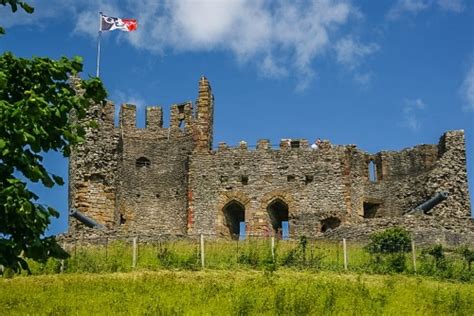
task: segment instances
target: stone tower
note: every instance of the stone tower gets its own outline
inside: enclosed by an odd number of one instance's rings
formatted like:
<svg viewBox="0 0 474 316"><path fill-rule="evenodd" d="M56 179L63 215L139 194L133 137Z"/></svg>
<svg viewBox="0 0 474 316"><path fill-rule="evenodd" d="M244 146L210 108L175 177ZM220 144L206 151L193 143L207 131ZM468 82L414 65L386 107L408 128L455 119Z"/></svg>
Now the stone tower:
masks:
<svg viewBox="0 0 474 316"><path fill-rule="evenodd" d="M189 159L193 151L208 151L212 148L213 112L213 97L208 80L203 76L199 82L199 93L196 113L191 102L171 105L169 127L163 127L163 112L160 106L151 106L146 108L146 128L136 128L136 106L125 104L120 108L119 126L114 126L114 104L108 103L104 106L96 105L91 107L84 124L92 120L97 122L97 128L86 128L86 141L74 149L70 159L69 178L69 207L79 211L113 231L146 234L165 234L182 235L187 233L188 203L188 187ZM76 220L70 219L70 230L73 234L78 229L85 229Z"/></svg>

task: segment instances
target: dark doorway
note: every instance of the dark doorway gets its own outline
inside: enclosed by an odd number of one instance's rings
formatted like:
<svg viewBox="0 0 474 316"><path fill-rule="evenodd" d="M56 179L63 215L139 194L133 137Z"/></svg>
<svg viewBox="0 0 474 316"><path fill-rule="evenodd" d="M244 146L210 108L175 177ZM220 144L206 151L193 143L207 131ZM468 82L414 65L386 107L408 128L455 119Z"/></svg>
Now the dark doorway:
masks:
<svg viewBox="0 0 474 316"><path fill-rule="evenodd" d="M288 223L289 215L288 209L288 205L280 199L276 199L268 205L267 210L272 228L275 234L282 235L283 222Z"/></svg>
<svg viewBox="0 0 474 316"><path fill-rule="evenodd" d="M241 227L241 223L245 223L245 207L240 203L234 200L226 205L223 209L225 220L225 225L228 227L230 236L235 239L239 238Z"/></svg>
<svg viewBox="0 0 474 316"><path fill-rule="evenodd" d="M321 221L321 232L326 232L326 231L334 229L340 226L341 222L339 218L335 217L330 217Z"/></svg>
<svg viewBox="0 0 474 316"><path fill-rule="evenodd" d="M364 202L363 205L363 213L364 211L363 217L366 218L373 218L377 217L377 212L380 205L381 204L377 203Z"/></svg>

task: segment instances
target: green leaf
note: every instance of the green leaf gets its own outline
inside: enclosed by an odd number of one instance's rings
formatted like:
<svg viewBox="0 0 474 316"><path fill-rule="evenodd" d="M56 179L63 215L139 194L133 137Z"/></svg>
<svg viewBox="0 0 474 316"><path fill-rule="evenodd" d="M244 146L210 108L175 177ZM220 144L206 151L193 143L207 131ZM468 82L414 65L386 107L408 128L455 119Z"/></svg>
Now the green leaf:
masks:
<svg viewBox="0 0 474 316"><path fill-rule="evenodd" d="M55 182L59 185L64 185L64 181L63 181L62 177L56 175L52 175L53 178Z"/></svg>
<svg viewBox="0 0 474 316"><path fill-rule="evenodd" d="M32 14L34 12L34 8L30 6L26 3L24 2L20 2L20 5L25 11L26 12L30 14Z"/></svg>
<svg viewBox="0 0 474 316"><path fill-rule="evenodd" d="M6 146L6 142L2 139L0 139L0 149L2 149Z"/></svg>

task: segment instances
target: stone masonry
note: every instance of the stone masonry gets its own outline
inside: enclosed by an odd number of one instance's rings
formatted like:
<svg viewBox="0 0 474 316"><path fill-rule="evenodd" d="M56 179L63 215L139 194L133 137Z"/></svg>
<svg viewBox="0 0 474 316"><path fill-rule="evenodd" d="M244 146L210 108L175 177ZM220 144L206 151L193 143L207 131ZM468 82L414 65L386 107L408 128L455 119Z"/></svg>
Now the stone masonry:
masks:
<svg viewBox="0 0 474 316"><path fill-rule="evenodd" d="M250 150L244 140L234 149L221 142L216 150L212 150L214 99L208 80L203 76L199 82L198 101L172 105L169 126L163 127L162 107L146 107L146 128L136 128L136 108L132 105L123 105L120 112L119 127L114 127L114 104L93 105L82 125L95 120L97 127L87 127L86 141L75 148L70 158L69 177L69 209L79 211L106 227L100 232L87 228L75 219L70 219L70 235L84 234L129 235L167 235L180 236L207 234L218 237L234 237L241 233L241 223L245 222L247 234L269 235L281 234L283 223L288 222L290 236L316 236L364 238L373 231L396 225L402 225L413 231L416 236L435 236L439 242L453 243L474 242L474 227L471 217L467 180L464 135L463 130L449 131L442 135L438 144L420 145L397 152L387 150L372 155L352 145L334 145L325 140L315 151L305 139L281 140L279 148L272 148L269 140L259 140L255 149ZM434 208L430 215L407 215L405 214L440 191L448 191L449 197Z"/></svg>

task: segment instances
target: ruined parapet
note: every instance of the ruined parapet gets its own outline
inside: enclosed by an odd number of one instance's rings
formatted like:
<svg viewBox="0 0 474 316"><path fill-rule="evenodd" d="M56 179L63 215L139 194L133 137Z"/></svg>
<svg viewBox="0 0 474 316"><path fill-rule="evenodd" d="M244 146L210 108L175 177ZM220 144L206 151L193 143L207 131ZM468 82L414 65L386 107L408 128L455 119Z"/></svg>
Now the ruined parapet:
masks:
<svg viewBox="0 0 474 316"><path fill-rule="evenodd" d="M198 99L196 102L197 108L195 117L194 130L194 137L196 144L196 151L209 151L212 149L213 133L213 125L214 103L214 98L210 84L206 77L202 76L199 82L199 94Z"/></svg>
<svg viewBox="0 0 474 316"><path fill-rule="evenodd" d="M161 106L150 106L146 107L146 115L145 124L146 128L154 130L157 130L163 128L163 111Z"/></svg>
<svg viewBox="0 0 474 316"><path fill-rule="evenodd" d="M188 102L180 104L175 104L171 106L170 121L170 128L189 129L189 131L193 123L193 108L191 102Z"/></svg>

